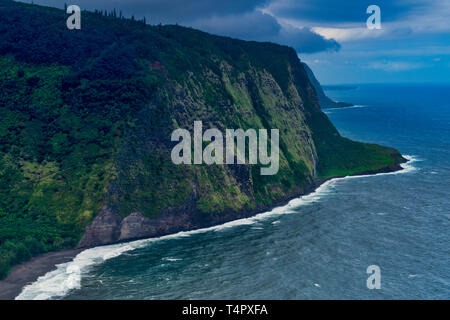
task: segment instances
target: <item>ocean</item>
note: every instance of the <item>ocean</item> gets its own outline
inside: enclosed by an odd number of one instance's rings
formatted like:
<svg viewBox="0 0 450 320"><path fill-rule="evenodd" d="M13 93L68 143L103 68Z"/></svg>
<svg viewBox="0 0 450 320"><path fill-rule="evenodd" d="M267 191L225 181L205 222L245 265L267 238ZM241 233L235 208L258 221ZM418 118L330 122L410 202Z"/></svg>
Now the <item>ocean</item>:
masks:
<svg viewBox="0 0 450 320"><path fill-rule="evenodd" d="M394 147L410 159L404 170L394 173L336 179L329 181L309 195L293 200L287 205L248 219L243 219L212 228L181 233L164 237L89 249L79 254L74 260L43 276L25 288L16 299L450 299L450 85L415 84L411 85L381 85L355 85L357 89L326 91L334 100L354 103L356 107L330 110L325 111L342 135L352 139ZM369 289L367 267L377 265L380 271L380 289Z"/></svg>

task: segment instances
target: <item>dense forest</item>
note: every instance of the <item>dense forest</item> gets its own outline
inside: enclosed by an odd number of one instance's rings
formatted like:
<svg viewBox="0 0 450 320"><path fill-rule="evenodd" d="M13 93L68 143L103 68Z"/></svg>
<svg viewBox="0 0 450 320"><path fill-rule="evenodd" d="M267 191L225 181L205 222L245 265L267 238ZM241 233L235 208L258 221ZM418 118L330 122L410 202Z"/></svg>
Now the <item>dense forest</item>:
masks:
<svg viewBox="0 0 450 320"><path fill-rule="evenodd" d="M189 197L195 183L200 194L196 207L202 212L215 215L228 211L261 208L306 191L320 179L375 170L395 165L401 157L396 150L375 145L358 143L341 137L318 105L316 94L294 50L288 47L265 43L249 42L216 36L180 26L151 26L135 19L124 19L120 13L82 12L82 30L68 30L66 24L67 14L62 10L0 0L0 278L5 277L12 266L40 253L74 247L102 205L106 204L124 216L137 210L149 217L157 216L164 208L180 205ZM191 128L195 119L219 128L280 128L281 168L276 176L260 176L258 166L174 166L170 160L170 133L177 127ZM317 160L317 175L314 177L314 161Z"/></svg>

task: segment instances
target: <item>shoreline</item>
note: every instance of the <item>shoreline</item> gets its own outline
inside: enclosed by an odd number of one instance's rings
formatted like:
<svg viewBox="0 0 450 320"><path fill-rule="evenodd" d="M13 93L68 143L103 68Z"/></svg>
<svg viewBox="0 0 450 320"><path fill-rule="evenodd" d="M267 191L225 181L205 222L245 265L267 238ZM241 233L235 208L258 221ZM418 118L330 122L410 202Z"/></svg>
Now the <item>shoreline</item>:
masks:
<svg viewBox="0 0 450 320"><path fill-rule="evenodd" d="M53 270L56 269L56 265L71 261L75 257L84 249L69 249L64 251L50 252L39 255L24 263L14 266L8 276L4 279L0 281L0 300L14 300L21 292L25 286L36 281L40 277Z"/></svg>
<svg viewBox="0 0 450 320"><path fill-rule="evenodd" d="M34 282L48 273L57 269L57 265L70 262L80 253L91 248L76 248L55 252L51 252L39 255L24 263L14 266L8 276L4 279L0 281L0 300L14 300L22 291L24 287ZM352 174L352 175L332 177L318 180L312 188L303 194L296 195L273 205L265 209L242 218L249 218L273 210L274 208L286 206L290 201L310 194L314 192L325 183L334 179L341 179L347 177L353 177L374 176L380 174L387 174L401 171L406 169L400 165L412 161L409 159L404 159L407 160L396 164L395 168L391 167L386 167L375 170ZM135 239L124 241L121 243L155 238L154 236L149 238ZM210 226L211 227L241 219L241 218L222 223ZM193 231L199 228L195 228L187 231ZM117 244L122 242L114 243L107 245Z"/></svg>

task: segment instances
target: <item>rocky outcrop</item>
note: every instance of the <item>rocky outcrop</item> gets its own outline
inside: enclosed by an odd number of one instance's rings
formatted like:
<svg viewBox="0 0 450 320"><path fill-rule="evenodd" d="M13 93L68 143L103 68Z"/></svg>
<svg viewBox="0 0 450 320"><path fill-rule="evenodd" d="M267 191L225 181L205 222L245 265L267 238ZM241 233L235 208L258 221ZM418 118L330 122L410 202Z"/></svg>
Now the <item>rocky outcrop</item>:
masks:
<svg viewBox="0 0 450 320"><path fill-rule="evenodd" d="M116 242L120 234L120 226L122 219L120 215L114 212L108 206L103 206L98 214L92 222L86 229L84 234L78 245L78 248L90 247L96 245L103 245Z"/></svg>
<svg viewBox="0 0 450 320"><path fill-rule="evenodd" d="M139 212L135 212L124 218L120 225L120 233L116 242L127 241L135 239L139 239L163 235L183 230L187 230L193 227L190 216L187 212L180 212L180 209L173 212L167 212L162 214L156 218L151 218L145 217Z"/></svg>
<svg viewBox="0 0 450 320"><path fill-rule="evenodd" d="M123 240L127 240L142 237L144 237L151 232L152 227L149 218L144 217L141 212L135 212L124 218L120 225L120 230L119 241Z"/></svg>
<svg viewBox="0 0 450 320"><path fill-rule="evenodd" d="M192 193L182 205L174 207L168 207L161 212L157 217L153 218L145 217L141 212L134 212L123 219L108 206L103 206L97 216L86 229L84 234L77 247L84 248L115 243L132 240L159 236L185 230L192 230L200 225L193 220L197 199L198 201L197 185L198 181L194 181Z"/></svg>
<svg viewBox="0 0 450 320"><path fill-rule="evenodd" d="M84 234L77 247L84 248L121 242L165 235L181 231L190 230L200 226L198 223L193 221L192 211L181 211L182 206L175 208L169 208L155 218L144 217L141 212L135 212L126 217L122 220L120 216L113 213L110 208L104 206L99 214L94 220L86 229Z"/></svg>

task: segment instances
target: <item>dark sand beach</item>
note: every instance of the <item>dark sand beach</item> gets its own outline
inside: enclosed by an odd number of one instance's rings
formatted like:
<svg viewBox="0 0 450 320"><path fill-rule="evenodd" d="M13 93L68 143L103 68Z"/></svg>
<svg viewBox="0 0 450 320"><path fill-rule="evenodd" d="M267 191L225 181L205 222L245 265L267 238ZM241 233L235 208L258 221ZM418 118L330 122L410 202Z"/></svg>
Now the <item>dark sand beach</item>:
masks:
<svg viewBox="0 0 450 320"><path fill-rule="evenodd" d="M82 249L75 249L73 250L68 250L57 252L51 252L36 257L20 265L14 266L8 277L0 282L0 300L13 300L22 290L24 286L35 281L40 277L53 270L56 269L56 265L67 262L73 259L76 255L82 251Z"/></svg>

